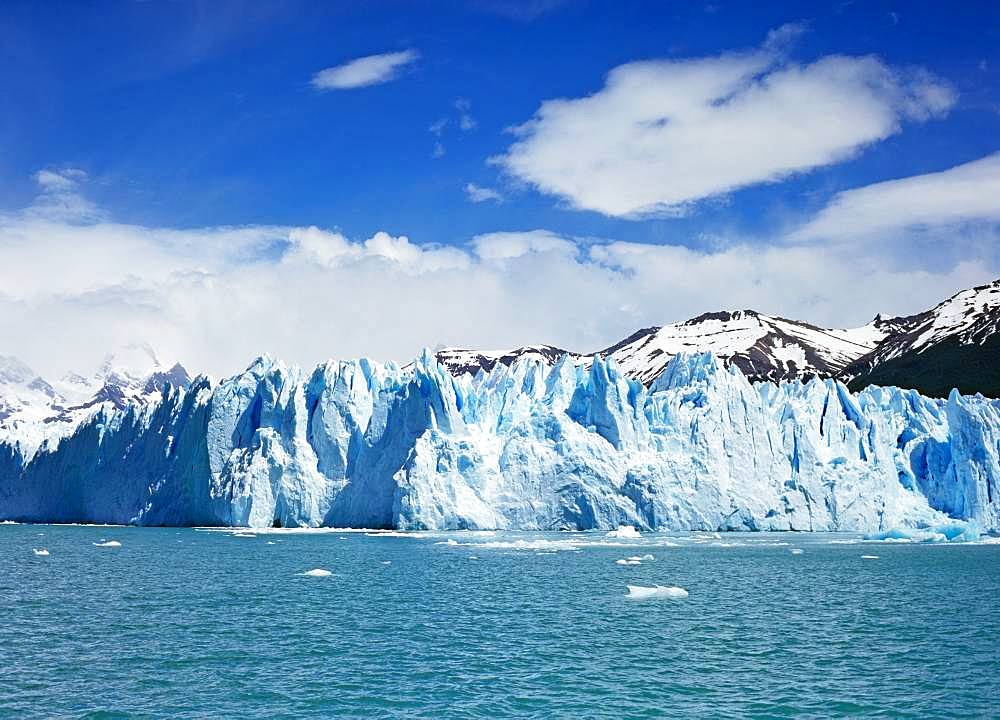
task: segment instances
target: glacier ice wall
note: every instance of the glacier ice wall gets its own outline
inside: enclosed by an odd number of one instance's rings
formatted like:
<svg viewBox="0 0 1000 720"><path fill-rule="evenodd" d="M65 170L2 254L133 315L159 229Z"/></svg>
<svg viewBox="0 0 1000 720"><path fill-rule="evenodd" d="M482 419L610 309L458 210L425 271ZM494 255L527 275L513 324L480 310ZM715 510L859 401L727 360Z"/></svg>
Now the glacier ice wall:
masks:
<svg viewBox="0 0 1000 720"><path fill-rule="evenodd" d="M977 396L933 400L912 391L873 387L854 395L834 380L752 385L736 368L725 369L712 354L677 355L648 389L598 357L586 371L565 359L551 366L533 359L456 379L427 352L406 369L365 360L329 362L307 374L264 356L243 373L217 384L200 377L186 389L169 389L158 404L99 413L70 436L26 458L15 448L0 444L0 517L11 520L186 525L393 527L418 529L499 528L522 529L609 528L624 524L658 529L864 531L935 525L952 518L975 521L983 529L1000 529L1000 403Z"/></svg>

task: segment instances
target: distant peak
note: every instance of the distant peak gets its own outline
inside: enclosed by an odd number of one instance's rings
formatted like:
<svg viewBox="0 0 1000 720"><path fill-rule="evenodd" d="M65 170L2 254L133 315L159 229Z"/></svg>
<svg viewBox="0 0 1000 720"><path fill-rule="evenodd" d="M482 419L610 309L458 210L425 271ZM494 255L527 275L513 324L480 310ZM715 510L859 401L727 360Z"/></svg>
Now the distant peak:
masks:
<svg viewBox="0 0 1000 720"><path fill-rule="evenodd" d="M751 309L741 309L743 310L723 311L705 313L685 321L683 325L694 325L703 323L709 321L716 321L727 322L749 318L759 318L761 314L756 311Z"/></svg>
<svg viewBox="0 0 1000 720"><path fill-rule="evenodd" d="M14 356L0 356L0 384L20 384L29 382L37 376L34 370L18 358Z"/></svg>

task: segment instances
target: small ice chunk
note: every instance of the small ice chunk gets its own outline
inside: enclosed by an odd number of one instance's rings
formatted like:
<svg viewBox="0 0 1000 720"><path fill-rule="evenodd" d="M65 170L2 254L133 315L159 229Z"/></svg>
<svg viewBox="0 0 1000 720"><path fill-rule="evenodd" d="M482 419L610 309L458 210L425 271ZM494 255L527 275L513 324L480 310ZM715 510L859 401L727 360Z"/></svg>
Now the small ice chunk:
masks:
<svg viewBox="0 0 1000 720"><path fill-rule="evenodd" d="M644 559L643 558L642 556L631 556L627 558L627 560L632 561L640 562Z"/></svg>
<svg viewBox="0 0 1000 720"><path fill-rule="evenodd" d="M627 559L623 559L618 559L615 564L624 566L629 564Z"/></svg>
<svg viewBox="0 0 1000 720"><path fill-rule="evenodd" d="M270 540L265 543L268 545L274 545L275 543L274 541L270 541Z"/></svg>
<svg viewBox="0 0 1000 720"><path fill-rule="evenodd" d="M384 565L391 565L391 561L382 561L381 564Z"/></svg>
<svg viewBox="0 0 1000 720"><path fill-rule="evenodd" d="M479 559L478 556L472 555L474 556L469 556L469 559L472 560L477 560Z"/></svg>
<svg viewBox="0 0 1000 720"><path fill-rule="evenodd" d="M320 568L316 568L302 573L304 576L313 577L328 577L332 575L332 572L328 570Z"/></svg>
<svg viewBox="0 0 1000 720"><path fill-rule="evenodd" d="M39 556L49 556L49 551L44 548L34 548L33 551L34 555Z"/></svg>
<svg viewBox="0 0 1000 720"><path fill-rule="evenodd" d="M652 561L656 558L651 554L646 554L639 558L643 561Z"/></svg>
<svg viewBox="0 0 1000 720"><path fill-rule="evenodd" d="M617 530L609 531L605 537L621 539L640 539L640 534L635 527L628 525L620 525Z"/></svg>
<svg viewBox="0 0 1000 720"><path fill-rule="evenodd" d="M803 553L803 550L799 548L793 548L789 551L794 555L799 555Z"/></svg>
<svg viewBox="0 0 1000 720"><path fill-rule="evenodd" d="M116 548L121 547L121 542L114 540L102 542L97 542L93 543L94 546L99 547L112 548Z"/></svg>
<svg viewBox="0 0 1000 720"><path fill-rule="evenodd" d="M627 599L634 600L657 599L681 599L686 598L690 595L685 589L674 586L664 586L658 585L651 587L628 585L628 592Z"/></svg>
<svg viewBox="0 0 1000 720"><path fill-rule="evenodd" d="M247 538L255 538L258 536L252 532L236 532L232 534L232 537Z"/></svg>
<svg viewBox="0 0 1000 720"><path fill-rule="evenodd" d="M873 560L875 559L879 559L879 556L875 555L863 555L862 554L861 559L869 559Z"/></svg>

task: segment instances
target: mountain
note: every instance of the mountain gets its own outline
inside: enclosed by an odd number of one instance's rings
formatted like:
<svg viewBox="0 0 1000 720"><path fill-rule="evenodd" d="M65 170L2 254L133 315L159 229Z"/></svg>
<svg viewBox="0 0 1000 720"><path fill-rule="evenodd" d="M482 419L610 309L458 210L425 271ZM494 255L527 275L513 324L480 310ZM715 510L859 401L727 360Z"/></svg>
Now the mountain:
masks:
<svg viewBox="0 0 1000 720"><path fill-rule="evenodd" d="M123 410L133 404L147 405L159 399L161 390L167 383L176 387L190 383L187 372L179 363L167 368L163 367L150 345L141 344L126 346L106 356L98 370L88 375L69 373L51 384L16 357L0 355L0 441L19 445L22 452L30 454L47 441L53 441L72 433L79 424L101 409Z"/></svg>
<svg viewBox="0 0 1000 720"><path fill-rule="evenodd" d="M642 330L596 354L613 358L626 374L648 385L658 376L672 357L681 352L711 352L728 364L736 366L752 381L775 381L811 378L812 376L832 377L848 364L872 350L885 336L880 322L849 330L832 330L748 310L708 313L683 322Z"/></svg>
<svg viewBox="0 0 1000 720"><path fill-rule="evenodd" d="M855 390L871 384L894 385L917 389L924 394L936 397L946 397L953 387L964 393L980 392L991 397L1000 397L1000 279L991 283L963 291L925 312L913 316L891 319L892 331L869 353L849 364L840 374Z"/></svg>
<svg viewBox="0 0 1000 720"><path fill-rule="evenodd" d="M835 379L752 384L735 364L727 369L712 353L675 355L649 387L624 375L613 359L598 358L585 370L567 357L552 364L530 357L457 378L428 351L406 368L364 360L328 362L307 373L264 356L221 384L200 376L187 387L168 388L155 402L99 409L59 442L28 456L0 443L0 520L160 525L319 526L420 529L572 529L633 527L678 530L776 530L888 532L894 528L922 528L934 538L1000 529L1000 402L952 393L947 401L926 398L911 390L871 387L855 395Z"/></svg>
<svg viewBox="0 0 1000 720"><path fill-rule="evenodd" d="M736 366L751 381L780 382L813 377L842 379L855 391L872 384L910 388L935 397L946 397L954 386L966 393L980 392L993 397L1000 396L1000 279L990 284L964 291L929 310L912 316L884 318L880 315L866 325L851 329L828 329L747 309L707 313L682 322L642 329L609 347L584 353L568 351L544 344L503 351L482 352L450 347L436 352L438 361L454 374L474 373L525 358L539 359L551 365L564 354L586 369L594 356L613 359L626 375L649 386L662 372L672 357L682 352L712 352L727 366Z"/></svg>

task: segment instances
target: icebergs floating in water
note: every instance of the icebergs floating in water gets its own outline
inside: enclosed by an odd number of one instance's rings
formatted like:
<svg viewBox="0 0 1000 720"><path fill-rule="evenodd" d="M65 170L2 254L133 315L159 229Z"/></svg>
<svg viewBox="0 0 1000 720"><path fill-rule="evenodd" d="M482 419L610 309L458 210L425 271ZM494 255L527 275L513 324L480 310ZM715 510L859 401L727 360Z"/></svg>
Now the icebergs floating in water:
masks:
<svg viewBox="0 0 1000 720"><path fill-rule="evenodd" d="M247 538L256 538L257 536L254 532L236 532L231 534L232 537Z"/></svg>
<svg viewBox="0 0 1000 720"><path fill-rule="evenodd" d="M620 559L616 561L617 565L627 566L632 565L639 565L642 563L637 559Z"/></svg>
<svg viewBox="0 0 1000 720"><path fill-rule="evenodd" d="M799 548L793 548L789 551L794 555L798 555L803 554L803 550Z"/></svg>
<svg viewBox="0 0 1000 720"><path fill-rule="evenodd" d="M610 531L605 536L609 538L626 539L641 539L641 534L637 531L635 527L627 525L620 525L617 530Z"/></svg>
<svg viewBox="0 0 1000 720"><path fill-rule="evenodd" d="M108 541L96 542L92 544L96 547L113 548L117 548L121 547L121 542L114 540Z"/></svg>
<svg viewBox="0 0 1000 720"><path fill-rule="evenodd" d="M627 585L628 591L627 599L632 600L661 599L683 599L689 596L688 591L682 588L674 586L664 586L658 585L650 587L630 585Z"/></svg>
<svg viewBox="0 0 1000 720"><path fill-rule="evenodd" d="M33 551L34 555L39 556L49 556L49 551L44 548L34 548Z"/></svg>
<svg viewBox="0 0 1000 720"><path fill-rule="evenodd" d="M316 568L302 573L302 575L309 577L328 577L332 575L332 572L328 570L320 568Z"/></svg>
<svg viewBox="0 0 1000 720"><path fill-rule="evenodd" d="M872 560L879 559L879 556L875 555L863 555L862 554L861 559L865 559Z"/></svg>
<svg viewBox="0 0 1000 720"><path fill-rule="evenodd" d="M925 543L954 542L970 542L979 540L980 532L978 526L974 523L955 522L936 526L916 529L908 528L895 528L885 531L866 535L865 539L871 541Z"/></svg>

